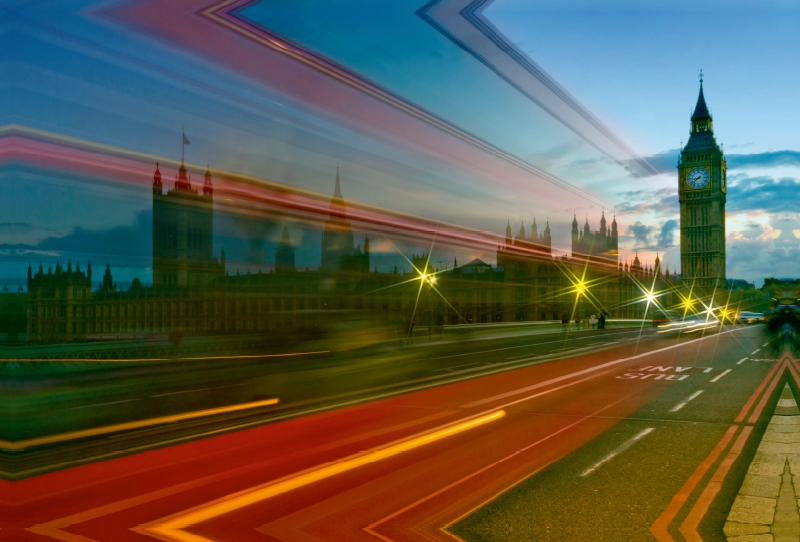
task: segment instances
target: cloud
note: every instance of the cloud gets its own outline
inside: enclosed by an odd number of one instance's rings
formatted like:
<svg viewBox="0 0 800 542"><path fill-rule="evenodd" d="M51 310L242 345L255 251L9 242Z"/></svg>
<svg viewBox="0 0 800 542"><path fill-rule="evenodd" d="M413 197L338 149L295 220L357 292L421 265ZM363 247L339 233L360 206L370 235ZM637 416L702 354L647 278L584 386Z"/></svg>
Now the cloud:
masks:
<svg viewBox="0 0 800 542"><path fill-rule="evenodd" d="M796 151L785 150L781 151L749 154L727 154L726 157L729 169L740 168L762 168L791 165L792 166L800 166L800 152Z"/></svg>
<svg viewBox="0 0 800 542"><path fill-rule="evenodd" d="M795 212L800 206L800 180L786 176L778 180L767 176L739 178L728 186L727 210L735 212L747 212L762 211L770 213L785 212Z"/></svg>
<svg viewBox="0 0 800 542"><path fill-rule="evenodd" d="M652 155L639 157L644 161L651 165L660 174L674 172L676 172L677 164L680 158L680 149L676 148L665 151L665 152Z"/></svg>
<svg viewBox="0 0 800 542"><path fill-rule="evenodd" d="M664 249L675 246L674 239L675 230L679 227L678 221L674 219L670 219L663 224L657 239L658 248Z"/></svg>
<svg viewBox="0 0 800 542"><path fill-rule="evenodd" d="M661 216L675 216L679 211L679 202L677 192L677 188L664 188L657 190L640 190L623 192L616 194L624 200L615 207L619 212L627 214L635 214L651 212Z"/></svg>
<svg viewBox="0 0 800 542"><path fill-rule="evenodd" d="M649 237L654 229L652 226L648 226L637 220L633 225L629 225L626 230L626 234L634 236L634 247L645 247L649 246Z"/></svg>
<svg viewBox="0 0 800 542"><path fill-rule="evenodd" d="M67 252L100 254L106 256L132 258L150 258L152 254L152 211L148 209L137 213L133 224L117 226L103 230L96 230L77 227L66 235L58 237L49 237L44 239L36 245L36 249L54 251L61 253Z"/></svg>
<svg viewBox="0 0 800 542"><path fill-rule="evenodd" d="M0 224L0 232L5 233L14 233L28 231L33 230L34 228L33 224L29 223L21 222L4 222Z"/></svg>
<svg viewBox="0 0 800 542"><path fill-rule="evenodd" d="M761 241L765 241L777 239L781 234L783 230L773 228L771 225L767 224L762 227L762 233L755 238Z"/></svg>

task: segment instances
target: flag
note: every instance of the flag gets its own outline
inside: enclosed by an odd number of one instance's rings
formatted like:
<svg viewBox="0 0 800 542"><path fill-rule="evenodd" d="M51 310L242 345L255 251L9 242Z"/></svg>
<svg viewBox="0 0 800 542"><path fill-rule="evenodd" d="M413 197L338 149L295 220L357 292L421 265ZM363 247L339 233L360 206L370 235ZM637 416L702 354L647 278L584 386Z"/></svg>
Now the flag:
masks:
<svg viewBox="0 0 800 542"><path fill-rule="evenodd" d="M183 144L190 144L190 141L186 138L185 134L183 134Z"/></svg>

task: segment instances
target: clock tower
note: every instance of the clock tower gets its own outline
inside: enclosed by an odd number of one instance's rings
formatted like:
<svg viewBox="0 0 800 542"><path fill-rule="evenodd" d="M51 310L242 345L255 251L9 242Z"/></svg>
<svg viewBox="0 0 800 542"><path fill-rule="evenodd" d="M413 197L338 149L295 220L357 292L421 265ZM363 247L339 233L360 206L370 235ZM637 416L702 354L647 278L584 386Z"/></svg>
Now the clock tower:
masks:
<svg viewBox="0 0 800 542"><path fill-rule="evenodd" d="M684 284L700 295L712 295L717 290L726 292L725 208L727 187L725 158L713 135L712 117L704 97L701 71L699 96L691 119L691 133L687 144L681 151L681 156L678 166L678 188L680 212L681 277Z"/></svg>

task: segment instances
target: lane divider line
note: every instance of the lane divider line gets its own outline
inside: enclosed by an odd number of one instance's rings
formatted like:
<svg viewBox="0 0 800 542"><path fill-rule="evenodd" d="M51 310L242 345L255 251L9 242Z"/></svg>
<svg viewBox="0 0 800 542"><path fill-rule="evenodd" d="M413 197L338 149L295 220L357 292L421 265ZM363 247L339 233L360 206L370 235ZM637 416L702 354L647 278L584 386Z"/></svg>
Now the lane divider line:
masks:
<svg viewBox="0 0 800 542"><path fill-rule="evenodd" d="M676 412L682 409L687 404L694 399L703 393L703 390L698 390L691 395L683 401L674 406L669 412Z"/></svg>
<svg viewBox="0 0 800 542"><path fill-rule="evenodd" d="M604 411L616 406L631 397L634 393L623 397L576 421L532 443L527 445L508 455L467 475L460 479L422 498L363 528L364 531L386 542L395 542L375 531L382 524L438 496L486 471L519 455L588 420L596 418ZM453 537L452 533L446 531L448 527L495 499L499 496L536 474L554 462L553 460L521 479L515 482L447 524L440 529Z"/></svg>
<svg viewBox="0 0 800 542"><path fill-rule="evenodd" d="M758 398L760 394L778 370L783 364L781 363L776 363L768 373L764 379L759 385L742 408L734 421L735 423L739 423L743 422L745 417L754 403Z"/></svg>
<svg viewBox="0 0 800 542"><path fill-rule="evenodd" d="M732 465L739 456L754 427L747 425L743 430L716 471L685 519L679 528L687 542L704 542L697 531L698 525L706 513L711 503L721 488L723 482Z"/></svg>
<svg viewBox="0 0 800 542"><path fill-rule="evenodd" d="M475 428L502 418L506 413L502 410L497 410L485 415L471 418L411 437L368 451L359 453L339 461L325 464L232 494L177 514L140 527L147 535L155 535L162 539L184 542L213 542L207 538L185 531L192 526L287 492L354 469L364 465L377 462L459 433Z"/></svg>
<svg viewBox="0 0 800 542"><path fill-rule="evenodd" d="M645 436L655 430L655 428L647 428L641 431L626 441L593 465L582 472L579 476L584 477L588 476L620 454L628 449Z"/></svg>
<svg viewBox="0 0 800 542"><path fill-rule="evenodd" d="M760 350L760 348L757 349L750 354L753 355L757 354Z"/></svg>
<svg viewBox="0 0 800 542"><path fill-rule="evenodd" d="M668 530L668 526L676 516L696 487L731 441L740 427L732 424L713 449L687 480L664 511L651 526L650 530L658 542L675 542Z"/></svg>
<svg viewBox="0 0 800 542"><path fill-rule="evenodd" d="M731 372L732 372L733 369L727 369L709 381L712 383L719 381L722 378Z"/></svg>
<svg viewBox="0 0 800 542"><path fill-rule="evenodd" d="M738 365L742 364L742 363L748 359L746 356L745 358L743 358L736 363Z"/></svg>
<svg viewBox="0 0 800 542"><path fill-rule="evenodd" d="M129 422L53 435L17 441L10 441L0 440L0 449L7 451L17 451L32 447L112 433L199 418L220 414L235 412L277 404L279 399L273 398L265 400L180 414Z"/></svg>
<svg viewBox="0 0 800 542"><path fill-rule="evenodd" d="M714 337L724 334L731 333L738 330L738 328L707 336L632 356L615 360L582 370L558 377L542 382L469 403L461 406L458 408L470 408L492 402L512 396L520 394L574 377L579 376L623 363L666 351L685 346Z"/></svg>
<svg viewBox="0 0 800 542"><path fill-rule="evenodd" d="M785 369L791 369L789 363L785 360L780 366L781 370L777 371L774 376L769 385L766 389L756 407L751 415L748 419L748 423L756 423L783 374Z"/></svg>

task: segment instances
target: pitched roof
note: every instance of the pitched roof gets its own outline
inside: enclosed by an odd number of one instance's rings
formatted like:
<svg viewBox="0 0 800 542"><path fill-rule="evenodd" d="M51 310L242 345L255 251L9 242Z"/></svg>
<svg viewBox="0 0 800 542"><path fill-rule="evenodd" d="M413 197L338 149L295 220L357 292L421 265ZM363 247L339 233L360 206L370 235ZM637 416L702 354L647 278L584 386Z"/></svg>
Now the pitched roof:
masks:
<svg viewBox="0 0 800 542"><path fill-rule="evenodd" d="M704 97L703 88L701 83L699 94L695 110L691 118L693 120L705 118L711 118L711 115L706 104Z"/></svg>
<svg viewBox="0 0 800 542"><path fill-rule="evenodd" d="M477 258L461 267L491 267L491 265L486 263L481 260Z"/></svg>

